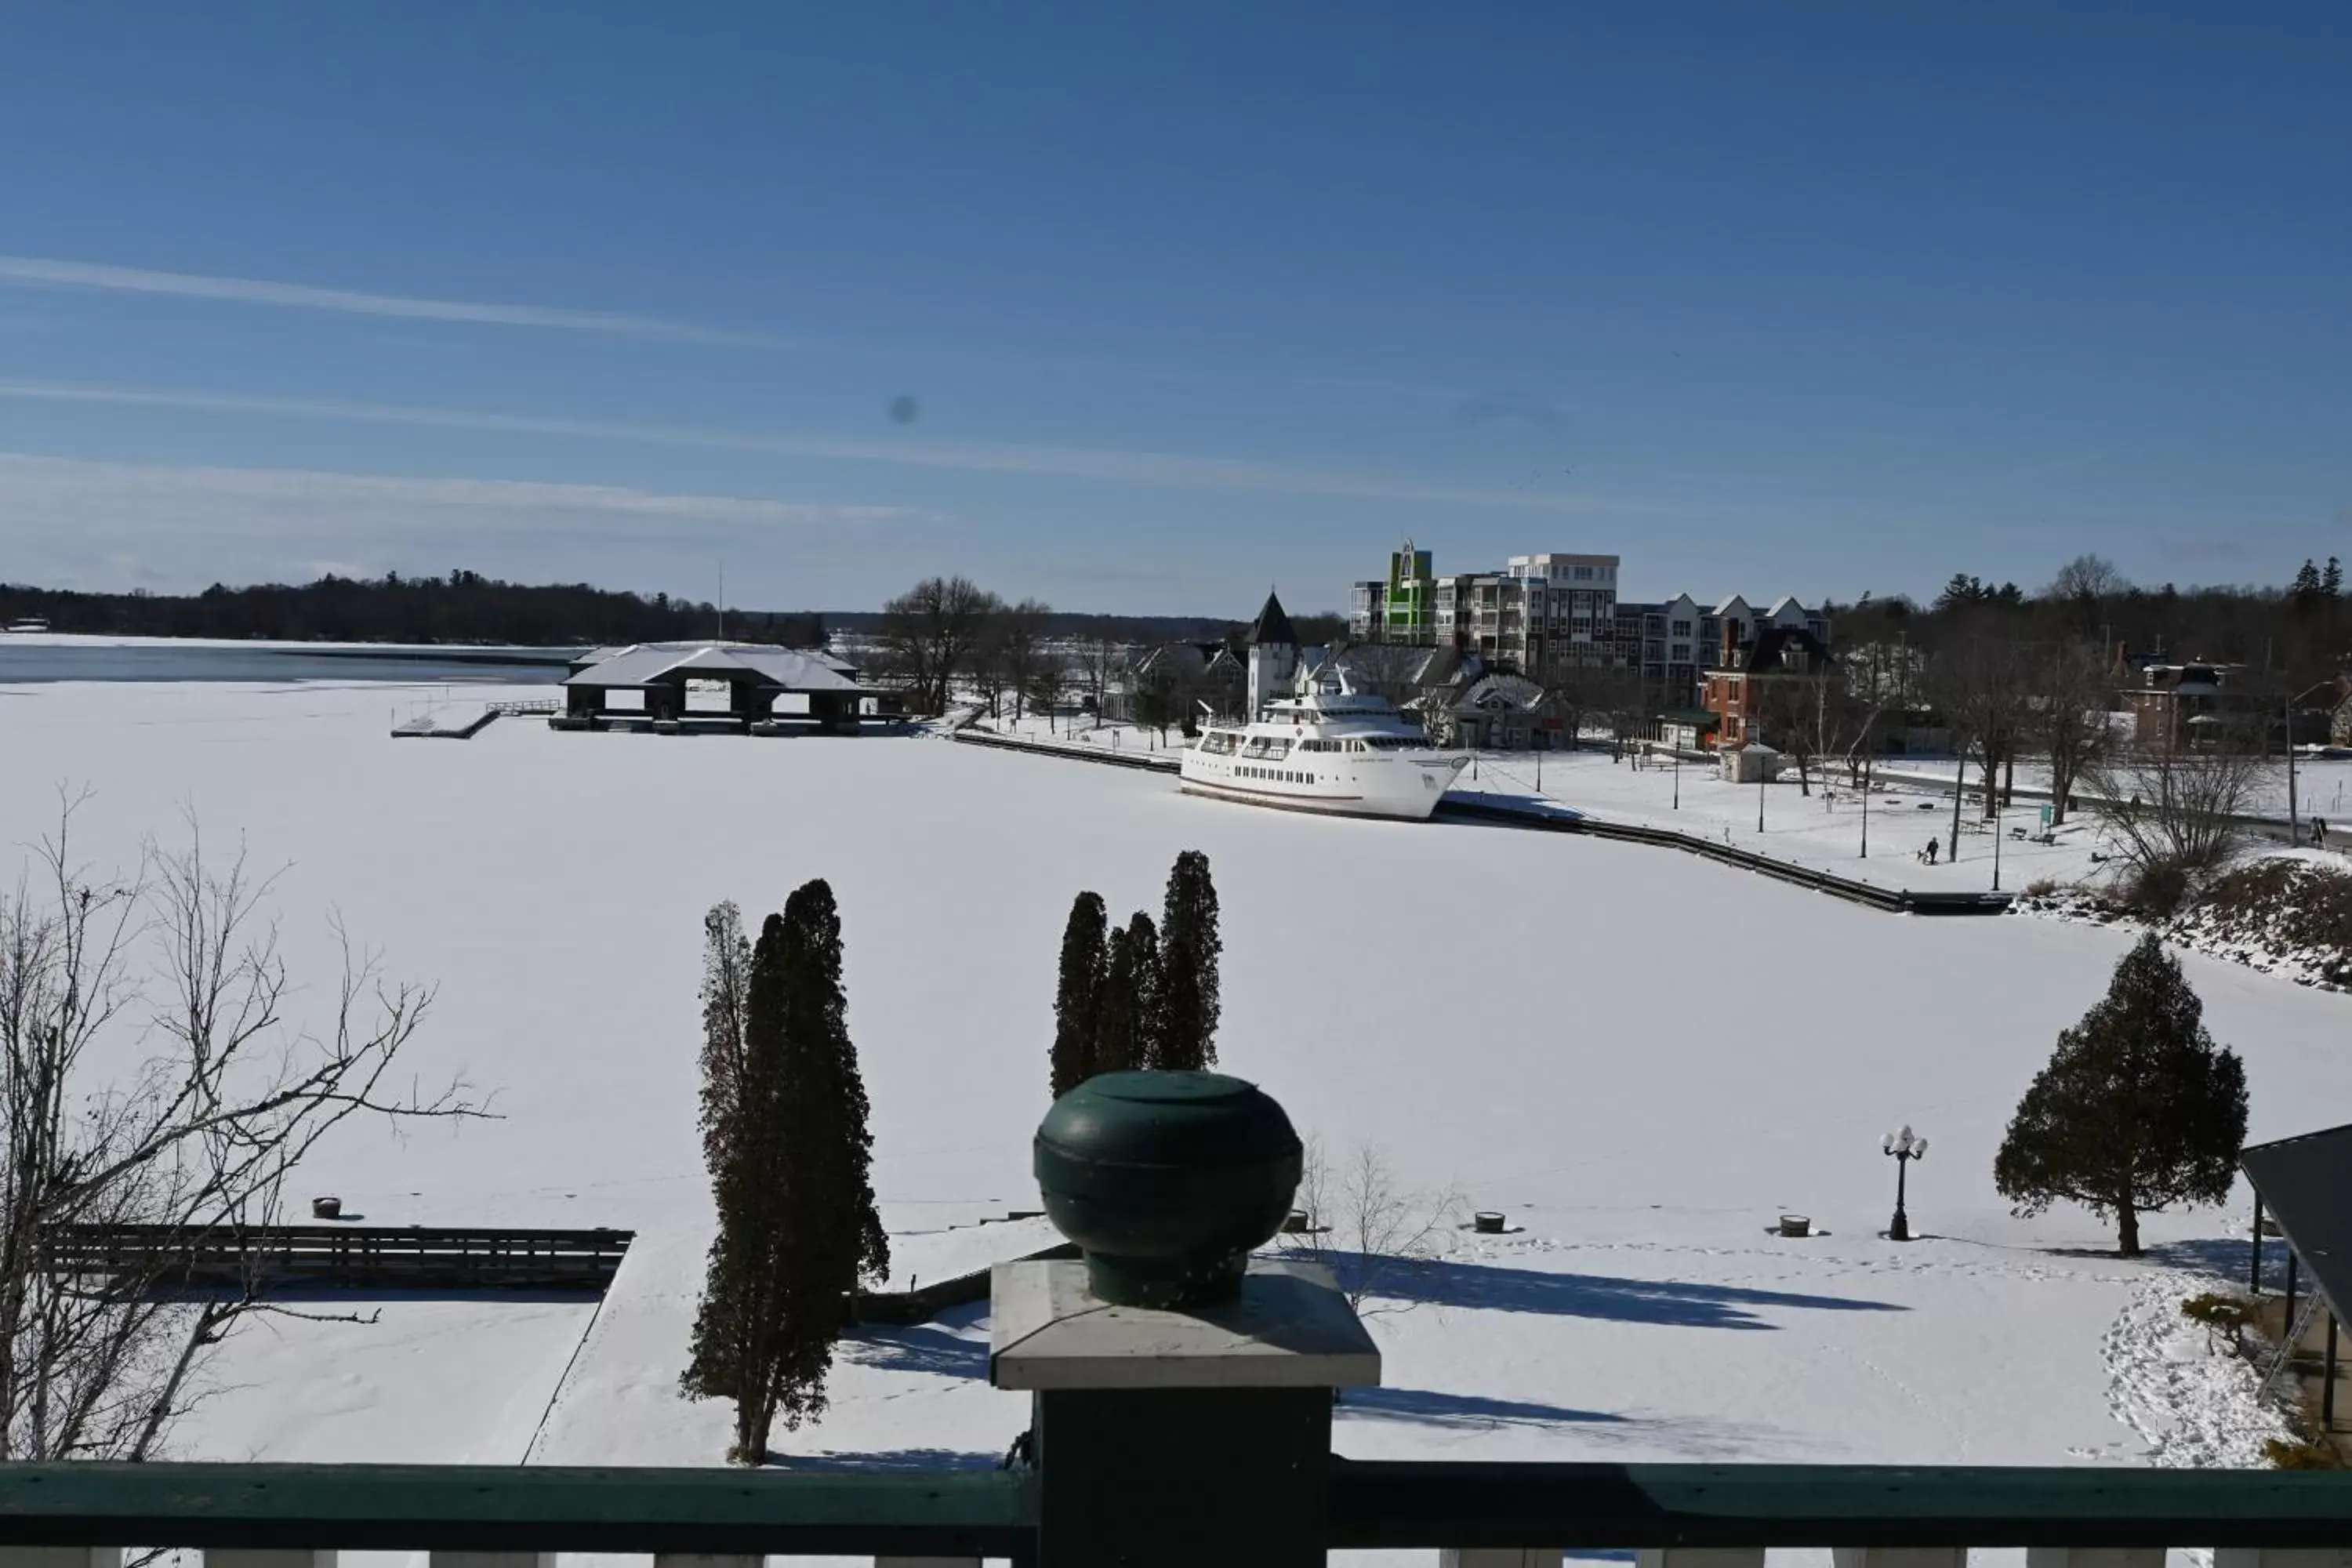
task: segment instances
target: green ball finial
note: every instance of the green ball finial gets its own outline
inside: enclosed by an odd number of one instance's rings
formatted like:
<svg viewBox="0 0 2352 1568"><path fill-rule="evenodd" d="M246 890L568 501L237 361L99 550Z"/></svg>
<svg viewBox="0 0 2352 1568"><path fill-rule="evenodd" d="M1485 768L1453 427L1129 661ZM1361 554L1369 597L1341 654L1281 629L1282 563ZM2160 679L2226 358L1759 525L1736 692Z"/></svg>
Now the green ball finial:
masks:
<svg viewBox="0 0 2352 1568"><path fill-rule="evenodd" d="M1092 1291L1107 1303L1181 1308L1230 1297L1238 1289L1249 1253L1279 1230L1302 1174L1301 1143L1279 1104L1244 1080L1204 1071L1137 1071L1097 1075L1054 1103L1035 1133L1034 1166L1048 1217L1086 1255Z"/></svg>

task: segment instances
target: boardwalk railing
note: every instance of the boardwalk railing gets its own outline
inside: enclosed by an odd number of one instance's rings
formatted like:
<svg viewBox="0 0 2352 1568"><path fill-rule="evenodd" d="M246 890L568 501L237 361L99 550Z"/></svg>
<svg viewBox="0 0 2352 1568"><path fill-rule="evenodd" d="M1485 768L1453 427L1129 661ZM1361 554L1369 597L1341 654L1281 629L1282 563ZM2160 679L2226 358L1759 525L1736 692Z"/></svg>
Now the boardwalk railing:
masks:
<svg viewBox="0 0 2352 1568"><path fill-rule="evenodd" d="M632 1239L631 1231L369 1226L330 1224L241 1228L124 1225L55 1225L43 1231L44 1264L50 1272L85 1279L121 1280L163 1287L242 1286L249 1282L403 1289L603 1289L609 1283Z"/></svg>
<svg viewBox="0 0 2352 1568"><path fill-rule="evenodd" d="M1582 816L1541 815L1498 805L1449 796L1439 803L1438 816L1594 837L1676 849L1891 912L1919 914L1999 914L2006 911L2013 897L2010 893L1933 891L1885 888L1786 861L1699 836Z"/></svg>
<svg viewBox="0 0 2352 1568"><path fill-rule="evenodd" d="M1043 741L1007 736L969 729L955 730L950 739L958 743L1066 758L1122 767L1173 773L1180 771L1181 760L1179 750L1124 750L1108 745L1077 742Z"/></svg>

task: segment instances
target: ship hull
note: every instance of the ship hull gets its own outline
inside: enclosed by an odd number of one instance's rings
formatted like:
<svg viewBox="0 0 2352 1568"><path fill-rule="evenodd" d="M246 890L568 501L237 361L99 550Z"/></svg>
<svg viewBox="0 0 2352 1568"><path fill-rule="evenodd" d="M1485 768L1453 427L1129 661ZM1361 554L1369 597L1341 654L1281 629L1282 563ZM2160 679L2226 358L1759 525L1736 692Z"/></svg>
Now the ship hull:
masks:
<svg viewBox="0 0 2352 1568"><path fill-rule="evenodd" d="M1264 784L1250 779L1215 777L1207 771L1215 763L1187 755L1179 779L1184 792L1238 804L1316 814L1422 822L1430 819L1453 776L1452 770L1409 763L1389 763L1397 774L1370 784L1355 782L1328 786Z"/></svg>

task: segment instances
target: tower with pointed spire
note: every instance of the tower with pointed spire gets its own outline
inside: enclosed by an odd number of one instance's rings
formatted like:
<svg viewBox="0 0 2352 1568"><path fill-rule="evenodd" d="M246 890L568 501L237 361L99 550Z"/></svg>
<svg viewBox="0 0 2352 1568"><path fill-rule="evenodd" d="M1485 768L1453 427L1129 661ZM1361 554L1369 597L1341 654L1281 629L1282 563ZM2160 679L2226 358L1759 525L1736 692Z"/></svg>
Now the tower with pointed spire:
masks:
<svg viewBox="0 0 2352 1568"><path fill-rule="evenodd" d="M1291 695L1301 651L1293 627L1275 592L1270 589L1268 597L1246 637L1248 717L1254 721L1262 715L1266 702Z"/></svg>

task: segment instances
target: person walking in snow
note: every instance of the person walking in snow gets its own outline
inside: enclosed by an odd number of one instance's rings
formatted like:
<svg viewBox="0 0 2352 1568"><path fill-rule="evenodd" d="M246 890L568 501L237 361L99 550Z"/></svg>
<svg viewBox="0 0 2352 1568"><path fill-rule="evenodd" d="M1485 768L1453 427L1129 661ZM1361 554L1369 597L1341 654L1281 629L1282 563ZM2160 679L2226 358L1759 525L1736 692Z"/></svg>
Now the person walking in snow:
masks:
<svg viewBox="0 0 2352 1568"><path fill-rule="evenodd" d="M1932 836L1924 851L1922 858L1926 864L1932 866L1937 864L1940 847L1939 840Z"/></svg>
<svg viewBox="0 0 2352 1568"><path fill-rule="evenodd" d="M2326 847L2327 825L2325 819L2315 817L2313 821L2314 840L2315 847L2323 849Z"/></svg>

